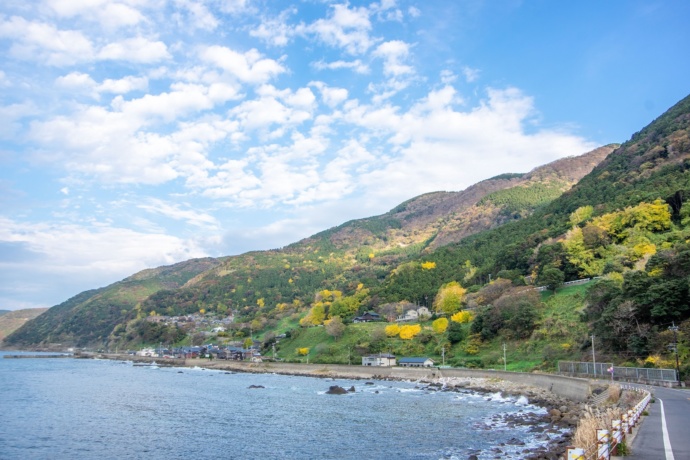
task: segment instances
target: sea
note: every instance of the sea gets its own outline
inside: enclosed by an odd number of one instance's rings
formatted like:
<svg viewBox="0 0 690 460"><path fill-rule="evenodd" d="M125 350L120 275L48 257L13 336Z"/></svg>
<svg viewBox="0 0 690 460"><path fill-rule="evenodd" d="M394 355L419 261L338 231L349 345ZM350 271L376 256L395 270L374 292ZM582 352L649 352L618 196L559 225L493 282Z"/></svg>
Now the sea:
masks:
<svg viewBox="0 0 690 460"><path fill-rule="evenodd" d="M545 414L545 409L532 405L526 399L470 392L432 391L420 382L332 379L266 374L252 374L190 368L139 366L127 361L64 358L60 359L0 359L0 459L358 459L465 459L474 454L480 459L524 458L529 449L546 445L548 437L527 426L516 426L503 420ZM331 384L355 390L344 395L326 394Z"/></svg>

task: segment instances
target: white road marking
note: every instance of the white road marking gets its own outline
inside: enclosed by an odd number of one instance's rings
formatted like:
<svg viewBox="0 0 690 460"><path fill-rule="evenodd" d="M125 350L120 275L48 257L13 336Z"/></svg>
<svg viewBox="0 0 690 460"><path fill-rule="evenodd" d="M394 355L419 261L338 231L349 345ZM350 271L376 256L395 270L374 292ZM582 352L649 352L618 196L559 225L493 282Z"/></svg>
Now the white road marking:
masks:
<svg viewBox="0 0 690 460"><path fill-rule="evenodd" d="M671 446L670 439L668 434L663 402L661 399L658 399L660 404L660 408L662 424L663 440L664 444L665 456L666 460L675 460L674 457Z"/></svg>

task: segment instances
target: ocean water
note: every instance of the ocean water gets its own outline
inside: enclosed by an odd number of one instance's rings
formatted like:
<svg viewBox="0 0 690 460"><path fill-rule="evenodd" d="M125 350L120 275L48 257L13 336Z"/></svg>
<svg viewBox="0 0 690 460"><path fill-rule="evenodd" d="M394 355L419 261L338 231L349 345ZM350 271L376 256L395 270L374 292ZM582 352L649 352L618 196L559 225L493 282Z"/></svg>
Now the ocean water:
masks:
<svg viewBox="0 0 690 460"><path fill-rule="evenodd" d="M497 458L491 449L501 445L501 458L523 458L525 449L546 444L543 436L529 432L528 427L511 427L496 421L507 415L544 414L544 409L511 398L445 391L429 391L414 382L365 381L340 379L336 380L282 375L230 373L192 368L158 368L133 366L129 361L66 359L0 359L0 459L383 459L464 459L476 452L480 459ZM357 390L347 395L325 395L330 384ZM517 438L526 443L523 447L504 444ZM252 389L249 385L260 385L266 388Z"/></svg>

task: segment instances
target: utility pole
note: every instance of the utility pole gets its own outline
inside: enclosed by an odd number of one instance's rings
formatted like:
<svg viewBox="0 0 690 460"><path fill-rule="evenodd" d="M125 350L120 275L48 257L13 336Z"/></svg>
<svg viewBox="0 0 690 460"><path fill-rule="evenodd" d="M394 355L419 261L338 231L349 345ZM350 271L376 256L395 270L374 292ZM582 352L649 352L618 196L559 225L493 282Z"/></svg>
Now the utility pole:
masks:
<svg viewBox="0 0 690 460"><path fill-rule="evenodd" d="M275 345L275 341L272 345L273 356L274 362L276 357Z"/></svg>
<svg viewBox="0 0 690 460"><path fill-rule="evenodd" d="M592 334L592 361L594 364L594 375L595 379L597 375L597 359L595 358L594 351L594 334Z"/></svg>
<svg viewBox="0 0 690 460"><path fill-rule="evenodd" d="M681 383L679 365L678 349L678 345L677 334L678 328L679 327L675 326L675 322L672 322L672 326L668 328L668 329L672 331L674 335L674 345L676 361L676 369L678 381L679 388L681 387Z"/></svg>
<svg viewBox="0 0 690 460"><path fill-rule="evenodd" d="M443 346L442 349L442 365L445 366L445 346Z"/></svg>
<svg viewBox="0 0 690 460"><path fill-rule="evenodd" d="M507 367L506 350L506 345L507 344L503 343L503 353L504 367L504 371L507 371Z"/></svg>

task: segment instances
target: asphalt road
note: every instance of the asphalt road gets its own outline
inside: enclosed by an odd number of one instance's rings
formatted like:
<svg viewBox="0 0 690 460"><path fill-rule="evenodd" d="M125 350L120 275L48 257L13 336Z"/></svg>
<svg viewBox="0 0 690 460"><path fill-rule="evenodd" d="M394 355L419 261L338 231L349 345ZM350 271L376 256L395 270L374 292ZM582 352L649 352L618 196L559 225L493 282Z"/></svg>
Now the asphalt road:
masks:
<svg viewBox="0 0 690 460"><path fill-rule="evenodd" d="M661 387L644 387L651 390L655 402L649 404L647 410L650 414L645 417L629 448L632 454L625 458L639 460L690 460L690 391L665 388Z"/></svg>

